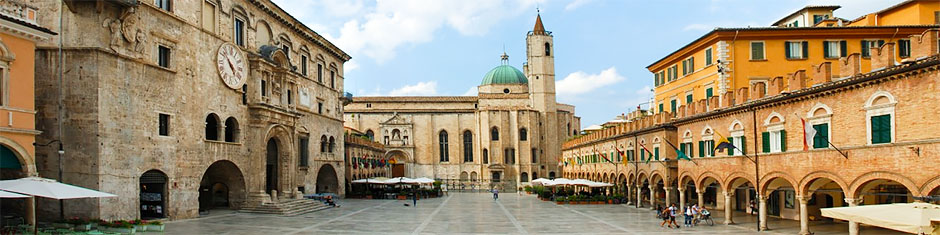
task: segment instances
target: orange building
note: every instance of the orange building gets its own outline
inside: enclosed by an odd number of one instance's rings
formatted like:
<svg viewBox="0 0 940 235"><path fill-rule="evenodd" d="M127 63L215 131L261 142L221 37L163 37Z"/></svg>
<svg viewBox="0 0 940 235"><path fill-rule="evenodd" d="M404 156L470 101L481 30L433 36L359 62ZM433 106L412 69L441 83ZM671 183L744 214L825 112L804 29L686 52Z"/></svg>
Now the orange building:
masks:
<svg viewBox="0 0 940 235"><path fill-rule="evenodd" d="M919 25L940 24L940 1L930 0L908 0L876 12L865 15L851 21L847 26L875 26L898 25Z"/></svg>

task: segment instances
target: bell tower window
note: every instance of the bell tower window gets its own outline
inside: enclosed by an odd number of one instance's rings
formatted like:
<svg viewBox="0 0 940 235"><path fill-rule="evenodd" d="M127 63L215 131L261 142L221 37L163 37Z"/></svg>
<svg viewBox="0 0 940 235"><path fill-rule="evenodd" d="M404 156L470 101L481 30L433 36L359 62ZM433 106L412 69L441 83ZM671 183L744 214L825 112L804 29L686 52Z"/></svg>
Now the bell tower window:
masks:
<svg viewBox="0 0 940 235"><path fill-rule="evenodd" d="M545 52L545 56L551 56L551 48L550 43L546 42L544 45Z"/></svg>

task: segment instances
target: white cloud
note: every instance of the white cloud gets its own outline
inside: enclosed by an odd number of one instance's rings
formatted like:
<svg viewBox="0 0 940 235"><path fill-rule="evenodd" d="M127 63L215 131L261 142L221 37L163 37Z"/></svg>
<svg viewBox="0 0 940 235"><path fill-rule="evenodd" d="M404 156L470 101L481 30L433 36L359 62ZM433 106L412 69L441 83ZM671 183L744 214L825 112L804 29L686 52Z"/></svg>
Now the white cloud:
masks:
<svg viewBox="0 0 940 235"><path fill-rule="evenodd" d="M689 25L688 25L682 29L685 31L705 31L710 30L714 28L714 26L707 25L705 24L694 23Z"/></svg>
<svg viewBox="0 0 940 235"><path fill-rule="evenodd" d="M575 10L576 9L584 5L593 1L594 0L574 0L565 6L564 10L567 11Z"/></svg>
<svg viewBox="0 0 940 235"><path fill-rule="evenodd" d="M474 86L475 87L470 87L467 91L462 94L461 96L477 96L478 94L478 87Z"/></svg>
<svg viewBox="0 0 940 235"><path fill-rule="evenodd" d="M393 90L388 93L389 96L429 96L437 94L437 81L429 81L427 82L420 82L416 84L412 85L406 85L402 87Z"/></svg>
<svg viewBox="0 0 940 235"><path fill-rule="evenodd" d="M588 74L582 71L575 72L568 75L563 79L556 82L557 93L561 96L570 95L576 95L586 93L602 87L617 83L625 79L624 77L618 74L615 67L611 67L605 70L604 70L597 74Z"/></svg>

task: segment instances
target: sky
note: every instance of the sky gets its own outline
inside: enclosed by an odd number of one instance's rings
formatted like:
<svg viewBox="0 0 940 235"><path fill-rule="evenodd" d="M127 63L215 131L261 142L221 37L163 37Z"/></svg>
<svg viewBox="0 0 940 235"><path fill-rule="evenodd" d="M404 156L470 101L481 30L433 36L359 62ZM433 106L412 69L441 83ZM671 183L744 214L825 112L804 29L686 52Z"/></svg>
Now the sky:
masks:
<svg viewBox="0 0 940 235"><path fill-rule="evenodd" d="M351 56L344 69L345 89L355 96L445 96L476 95L476 89L486 72L500 64L499 56L505 51L509 56L509 64L521 70L525 59L525 35L533 29L538 8L546 30L553 32L557 102L575 105L582 127L605 122L630 111L650 99L653 76L645 67L717 27L763 27L807 5L840 5L834 16L850 20L898 3L903 0L576 0L272 0L278 5Z"/></svg>

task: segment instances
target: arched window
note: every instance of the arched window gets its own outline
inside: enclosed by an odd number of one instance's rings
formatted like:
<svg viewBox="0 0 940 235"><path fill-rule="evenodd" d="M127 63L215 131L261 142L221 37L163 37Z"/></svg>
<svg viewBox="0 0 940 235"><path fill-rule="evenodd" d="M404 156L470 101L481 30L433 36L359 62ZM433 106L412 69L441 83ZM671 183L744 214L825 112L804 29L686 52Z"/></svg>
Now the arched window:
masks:
<svg viewBox="0 0 940 235"><path fill-rule="evenodd" d="M464 153L463 157L464 157L463 161L466 162L473 162L473 148L472 133L468 130L463 133L463 149Z"/></svg>
<svg viewBox="0 0 940 235"><path fill-rule="evenodd" d="M499 132L497 127L492 127L491 132L491 140L494 141L498 141L499 139Z"/></svg>
<svg viewBox="0 0 940 235"><path fill-rule="evenodd" d="M208 140L219 140L219 126L220 122L219 117L215 114L214 113L210 113L207 117L205 123L205 139Z"/></svg>
<svg viewBox="0 0 940 235"><path fill-rule="evenodd" d="M522 174L521 172L520 179L521 177L520 181L523 182L528 182L528 174L525 172L523 172Z"/></svg>
<svg viewBox="0 0 940 235"><path fill-rule="evenodd" d="M551 47L549 43L547 41L544 45L545 49L545 56L551 56Z"/></svg>
<svg viewBox="0 0 940 235"><path fill-rule="evenodd" d="M335 142L334 137L330 136L332 137L329 137L329 141L328 152L332 153L334 152Z"/></svg>
<svg viewBox="0 0 940 235"><path fill-rule="evenodd" d="M320 151L323 152L327 152L327 144L328 146L327 138L324 134L322 137L321 135L320 147Z"/></svg>
<svg viewBox="0 0 940 235"><path fill-rule="evenodd" d="M867 144L874 144L892 143L895 139L895 127L896 121L895 112L895 108L898 102L892 94L884 91L877 91L867 100L864 109L866 110Z"/></svg>
<svg viewBox="0 0 940 235"><path fill-rule="evenodd" d="M521 141L527 141L527 129L525 128L520 128L519 133L520 142Z"/></svg>
<svg viewBox="0 0 940 235"><path fill-rule="evenodd" d="M401 138L401 134L400 130L396 129L393 129L392 134L392 139L395 140L400 140Z"/></svg>
<svg viewBox="0 0 940 235"><path fill-rule="evenodd" d="M367 130L366 135L370 140L374 141L374 132L371 130Z"/></svg>
<svg viewBox="0 0 940 235"><path fill-rule="evenodd" d="M529 163L538 163L538 159L537 156L538 150L536 148L532 148L531 151L531 162Z"/></svg>
<svg viewBox="0 0 940 235"><path fill-rule="evenodd" d="M238 135L239 131L239 129L237 121L234 117L230 117L226 119L225 124L225 141L228 142L237 142Z"/></svg>
<svg viewBox="0 0 940 235"><path fill-rule="evenodd" d="M807 122L816 132L812 139L812 143L808 143L812 149L828 148L830 146L829 141L831 134L830 127L832 112L830 108L825 104L817 103L815 107L810 110L807 114Z"/></svg>
<svg viewBox="0 0 940 235"><path fill-rule="evenodd" d="M554 179L555 177L555 172L551 171L553 172L549 172L549 179Z"/></svg>
<svg viewBox="0 0 940 235"><path fill-rule="evenodd" d="M488 164L489 160L488 157L488 150L484 148L482 151L483 163L484 164Z"/></svg>
<svg viewBox="0 0 940 235"><path fill-rule="evenodd" d="M573 136L575 134L571 132L571 126L570 122L566 124L568 125L567 126L566 133L572 133Z"/></svg>
<svg viewBox="0 0 940 235"><path fill-rule="evenodd" d="M532 175L531 176L534 181L535 178L536 180L538 176L537 172L532 172Z"/></svg>
<svg viewBox="0 0 940 235"><path fill-rule="evenodd" d="M449 161L448 140L448 136L447 132L442 130L439 134L439 154L440 162L447 162Z"/></svg>

